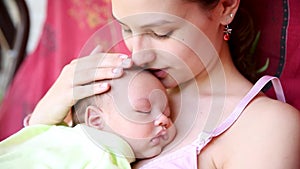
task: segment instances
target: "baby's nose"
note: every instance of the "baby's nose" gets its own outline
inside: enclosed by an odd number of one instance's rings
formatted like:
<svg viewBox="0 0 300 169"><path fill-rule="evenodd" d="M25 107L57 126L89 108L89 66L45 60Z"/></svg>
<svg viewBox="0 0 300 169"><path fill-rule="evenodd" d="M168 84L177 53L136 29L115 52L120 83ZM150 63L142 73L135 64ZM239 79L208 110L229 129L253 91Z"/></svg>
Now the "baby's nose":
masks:
<svg viewBox="0 0 300 169"><path fill-rule="evenodd" d="M170 120L169 119L165 114L162 113L155 119L154 124L156 126L166 126L164 127L168 128L170 124Z"/></svg>

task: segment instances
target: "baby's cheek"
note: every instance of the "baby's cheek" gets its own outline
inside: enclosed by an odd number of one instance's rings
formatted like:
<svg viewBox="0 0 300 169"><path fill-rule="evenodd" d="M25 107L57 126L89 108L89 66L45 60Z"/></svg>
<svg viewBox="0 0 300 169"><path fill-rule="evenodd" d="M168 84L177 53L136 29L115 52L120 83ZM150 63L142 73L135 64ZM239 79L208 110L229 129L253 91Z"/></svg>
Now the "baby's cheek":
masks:
<svg viewBox="0 0 300 169"><path fill-rule="evenodd" d="M135 139L146 139L150 138L151 139L152 134L153 136L153 130L152 125L144 125L128 124L127 127L123 126L124 127L118 127L118 133L123 136L128 138Z"/></svg>

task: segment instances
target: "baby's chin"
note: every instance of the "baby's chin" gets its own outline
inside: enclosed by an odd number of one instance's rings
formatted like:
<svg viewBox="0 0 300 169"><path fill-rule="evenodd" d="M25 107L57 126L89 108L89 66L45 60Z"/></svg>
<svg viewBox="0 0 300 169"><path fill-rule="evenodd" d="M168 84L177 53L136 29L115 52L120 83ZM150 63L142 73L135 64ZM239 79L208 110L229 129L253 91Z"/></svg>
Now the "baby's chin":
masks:
<svg viewBox="0 0 300 169"><path fill-rule="evenodd" d="M153 147L149 150L146 150L141 153L136 153L135 156L136 154L136 159L145 159L152 158L158 155L162 152L162 147Z"/></svg>

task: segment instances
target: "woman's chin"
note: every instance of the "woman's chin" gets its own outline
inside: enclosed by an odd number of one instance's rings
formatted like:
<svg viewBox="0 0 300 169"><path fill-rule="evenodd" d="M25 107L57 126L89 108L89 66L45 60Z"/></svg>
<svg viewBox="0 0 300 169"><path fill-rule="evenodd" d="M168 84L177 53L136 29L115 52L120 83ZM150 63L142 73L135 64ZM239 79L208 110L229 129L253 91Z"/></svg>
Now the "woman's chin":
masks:
<svg viewBox="0 0 300 169"><path fill-rule="evenodd" d="M169 89L177 87L178 85L177 81L175 79L168 77L164 79L162 79L160 80L162 84L163 84L165 88Z"/></svg>

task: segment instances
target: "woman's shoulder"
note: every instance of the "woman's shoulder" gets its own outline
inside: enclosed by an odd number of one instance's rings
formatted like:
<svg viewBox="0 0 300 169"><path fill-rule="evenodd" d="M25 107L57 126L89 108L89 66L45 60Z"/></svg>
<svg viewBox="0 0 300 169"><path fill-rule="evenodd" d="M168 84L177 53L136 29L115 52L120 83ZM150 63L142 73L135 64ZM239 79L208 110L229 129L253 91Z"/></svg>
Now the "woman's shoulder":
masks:
<svg viewBox="0 0 300 169"><path fill-rule="evenodd" d="M260 131L261 135L267 134L270 139L265 141L274 140L278 140L282 139L282 145L289 140L287 139L292 139L298 137L298 141L300 138L300 111L295 108L289 104L263 96L264 97L259 97L253 101L253 105L250 104L248 112L247 112L252 119L250 117L252 123L255 124L259 123L256 133Z"/></svg>
<svg viewBox="0 0 300 169"><path fill-rule="evenodd" d="M255 120L262 120L266 122L268 124L273 124L278 123L278 125L295 125L299 126L300 124L300 114L299 110L298 110L289 104L264 96L260 95L251 102L245 112L251 116L252 115ZM273 126L276 128L278 127Z"/></svg>
<svg viewBox="0 0 300 169"><path fill-rule="evenodd" d="M248 133L243 131L245 129L252 134L255 133L257 134L267 132L268 130L273 131L277 130L276 134L285 133L283 129L288 129L297 133L300 134L300 114L299 110L287 103L282 102L278 100L272 99L268 97L261 93L258 95L250 102L234 125L231 128L242 133L246 135Z"/></svg>
<svg viewBox="0 0 300 169"><path fill-rule="evenodd" d="M227 141L225 142L229 153L226 154L228 161L228 168L243 168L243 166L252 166L252 168L293 168L296 166L300 166L299 158L300 152L300 111L286 103L271 99L263 95L259 95L250 103L236 123L225 135Z"/></svg>

